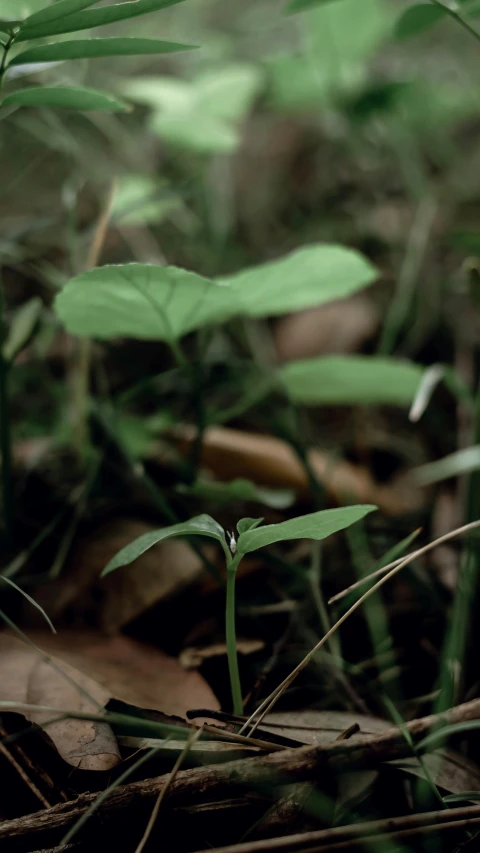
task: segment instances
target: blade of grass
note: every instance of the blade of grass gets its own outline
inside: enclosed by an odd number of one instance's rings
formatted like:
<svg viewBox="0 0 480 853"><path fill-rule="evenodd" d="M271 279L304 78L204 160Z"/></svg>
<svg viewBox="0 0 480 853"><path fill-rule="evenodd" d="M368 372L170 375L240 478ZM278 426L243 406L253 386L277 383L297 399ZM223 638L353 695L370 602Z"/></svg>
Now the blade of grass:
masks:
<svg viewBox="0 0 480 853"><path fill-rule="evenodd" d="M316 645L281 683L260 705L241 729L239 734L243 734L250 727L250 735L254 732L267 713L271 711L280 697L293 682L297 676L308 664L312 658L341 626L364 602L368 598L417 556L427 552L444 541L462 535L480 527L480 519L461 527L435 540L402 560L392 568L353 604L340 618Z"/></svg>

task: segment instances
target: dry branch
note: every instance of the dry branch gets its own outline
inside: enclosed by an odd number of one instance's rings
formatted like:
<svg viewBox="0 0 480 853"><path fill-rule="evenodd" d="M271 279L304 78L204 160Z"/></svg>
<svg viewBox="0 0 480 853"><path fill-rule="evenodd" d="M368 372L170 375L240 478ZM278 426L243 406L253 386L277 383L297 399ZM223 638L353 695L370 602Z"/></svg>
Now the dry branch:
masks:
<svg viewBox="0 0 480 853"><path fill-rule="evenodd" d="M360 741L355 738L320 746L307 746L212 766L180 771L169 789L167 801L171 807L234 796L236 792L306 781L320 781L328 773L375 767L384 762L411 756L411 750L401 731L396 727L379 736L366 737ZM84 794L71 802L0 824L0 853L27 851L55 845L95 801L97 794ZM114 820L117 831L122 821L131 822L136 809L151 808L169 779L168 775L136 782L115 789L90 820L82 832L82 838ZM419 718L406 725L414 741L419 741L440 724L448 724L480 719L480 699L453 708L444 714Z"/></svg>

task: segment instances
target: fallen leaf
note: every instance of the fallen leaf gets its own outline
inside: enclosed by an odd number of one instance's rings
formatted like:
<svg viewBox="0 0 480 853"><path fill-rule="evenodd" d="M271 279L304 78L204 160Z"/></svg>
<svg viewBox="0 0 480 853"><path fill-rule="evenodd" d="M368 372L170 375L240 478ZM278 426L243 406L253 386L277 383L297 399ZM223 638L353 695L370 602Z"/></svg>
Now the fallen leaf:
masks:
<svg viewBox="0 0 480 853"><path fill-rule="evenodd" d="M66 631L54 636L43 632L34 632L29 634L42 650L71 665L100 684L109 698L116 698L141 708L160 711L165 714L183 717L191 707L200 707L217 709L219 705L212 691L204 679L196 671L186 672L176 660L153 646L144 644L124 636L107 637L98 633Z"/></svg>
<svg viewBox="0 0 480 853"><path fill-rule="evenodd" d="M274 327L274 338L279 362L291 361L325 354L344 353L353 353L359 351L364 343L374 335L379 323L378 313L372 300L364 294L356 294L349 298L332 302L325 305L295 314L289 315L277 321Z"/></svg>
<svg viewBox="0 0 480 853"><path fill-rule="evenodd" d="M72 611L89 614L90 624L94 621L105 633L116 634L123 627L157 603L166 599L200 577L203 567L201 559L183 540L168 540L155 546L147 551L133 563L104 578L100 578L101 573L112 557L124 547L140 536L156 527L134 519L116 519L100 525L92 533L79 539L61 576L55 581L36 591L35 598L57 623L62 614L68 610L71 625Z"/></svg>
<svg viewBox="0 0 480 853"><path fill-rule="evenodd" d="M213 472L219 480L230 480L239 477L246 477L259 484L280 488L293 488L303 499L309 495L308 478L304 468L291 447L281 439L268 435L254 434L218 426L208 428L203 437L201 462L203 466ZM318 479L332 498L340 504L351 502L374 504L387 515L399 515L420 509L424 505L425 497L409 478L408 473L402 472L385 484L376 483L367 468L344 461L317 450L309 450L309 462ZM196 431L194 427L186 427L176 432L179 449L186 453L195 437Z"/></svg>
<svg viewBox="0 0 480 853"><path fill-rule="evenodd" d="M0 700L62 708L77 712L97 714L109 699L108 693L90 677L76 670L68 664L55 659L51 662L45 660L39 652L14 637L3 633L0 637ZM120 756L116 740L108 723L71 719L52 722L53 713L38 710L24 713L30 721L44 727L63 759L76 768L84 770L108 770L119 764Z"/></svg>

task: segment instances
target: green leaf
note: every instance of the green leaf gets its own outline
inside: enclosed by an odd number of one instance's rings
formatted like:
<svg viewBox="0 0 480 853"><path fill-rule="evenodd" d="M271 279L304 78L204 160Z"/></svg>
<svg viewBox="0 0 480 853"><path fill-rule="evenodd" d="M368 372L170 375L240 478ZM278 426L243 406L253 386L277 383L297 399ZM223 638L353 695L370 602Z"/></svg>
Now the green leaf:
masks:
<svg viewBox="0 0 480 853"><path fill-rule="evenodd" d="M112 207L112 220L127 226L143 226L149 224L157 224L168 218L171 213L182 209L181 199L166 184L162 184L153 177L140 174L128 174L121 178L118 182Z"/></svg>
<svg viewBox="0 0 480 853"><path fill-rule="evenodd" d="M197 151L203 153L230 153L238 146L240 138L236 129L221 119L200 113L163 113L157 112L152 115L149 124L152 131L168 142L178 147Z"/></svg>
<svg viewBox="0 0 480 853"><path fill-rule="evenodd" d="M395 34L398 39L408 38L421 33L427 30L449 14L440 7L429 4L420 4L409 8L402 14L395 27Z"/></svg>
<svg viewBox="0 0 480 853"><path fill-rule="evenodd" d="M322 540L334 533L350 526L378 508L371 505L358 505L322 511L302 516L277 524L269 525L241 533L237 543L237 551L241 553L247 553L268 545L281 541L306 538L317 540Z"/></svg>
<svg viewBox="0 0 480 853"><path fill-rule="evenodd" d="M187 521L144 534L125 547L110 560L102 573L102 577L120 567L130 564L152 547L163 540L174 537L192 535L201 535L216 539L221 544L224 551L228 554L228 549L226 544L224 530L215 520L206 514L202 514Z"/></svg>
<svg viewBox="0 0 480 853"><path fill-rule="evenodd" d="M342 0L318 5L299 17L298 22L302 31L304 47L302 54L280 55L266 65L271 81L271 98L278 109L299 110L324 107L362 89L368 77L369 69L368 62L391 30L391 19L390 4L380 0Z"/></svg>
<svg viewBox="0 0 480 853"><path fill-rule="evenodd" d="M178 268L136 264L106 266L84 273L68 282L55 301L55 308L61 320L72 334L107 339L121 336L152 340L174 341L189 332L211 323L219 323L239 310L229 289L193 273Z"/></svg>
<svg viewBox="0 0 480 853"><path fill-rule="evenodd" d="M38 106L88 111L98 110L109 111L125 111L130 109L129 105L107 94L92 89L77 87L68 87L42 87L19 90L8 95L1 102L2 106L16 105L21 106Z"/></svg>
<svg viewBox="0 0 480 853"><path fill-rule="evenodd" d="M37 297L33 297L21 306L14 315L3 349L3 358L10 362L14 360L16 356L24 347L28 342L34 330L40 315L42 308L42 301Z"/></svg>
<svg viewBox="0 0 480 853"><path fill-rule="evenodd" d="M161 54L194 49L195 46L157 40L128 37L126 38L101 38L73 40L39 46L28 49L14 57L9 63L9 67L26 63L61 61L75 59L156 54Z"/></svg>
<svg viewBox="0 0 480 853"><path fill-rule="evenodd" d="M286 9L287 13L295 13L307 10L312 8L316 6L320 6L325 5L328 3L334 2L334 0L292 0L289 4Z"/></svg>
<svg viewBox="0 0 480 853"><path fill-rule="evenodd" d="M378 276L377 270L361 255L354 250L331 244L319 244L301 248L284 257L222 279L220 283L229 285L241 302L244 314L253 317L273 316L301 310L345 297L373 282Z"/></svg>
<svg viewBox="0 0 480 853"><path fill-rule="evenodd" d="M450 794L443 797L443 801L446 803L464 802L473 801L480 801L480 791L466 791L461 793Z"/></svg>
<svg viewBox="0 0 480 853"><path fill-rule="evenodd" d="M29 40L94 28L129 19L149 13L154 12L178 3L184 0L134 0L130 2L111 5L76 13L47 24L39 26L22 28L15 41Z"/></svg>
<svg viewBox="0 0 480 853"><path fill-rule="evenodd" d="M370 405L377 404L405 406L411 405L423 373L422 369L413 363L373 356L336 356L335 355L296 361L283 365L279 370L279 375L285 386L288 394L294 402L309 405Z"/></svg>
<svg viewBox="0 0 480 853"><path fill-rule="evenodd" d="M421 750L428 749L429 751L442 745L447 738L472 731L478 731L480 728L480 720L477 719L446 725L434 731L429 734L417 744L417 749Z"/></svg>
<svg viewBox="0 0 480 853"><path fill-rule="evenodd" d="M290 489L281 489L259 486L246 478L238 478L231 481L225 482L199 477L192 486L181 485L176 488L182 493L224 508L228 504L236 502L250 502L259 503L278 510L283 510L291 506L295 501L295 492Z"/></svg>
<svg viewBox="0 0 480 853"><path fill-rule="evenodd" d="M237 63L219 67L213 71L199 75L192 83L170 77L142 78L130 81L124 87L125 93L134 100L152 106L155 111L150 119L150 126L153 131L175 146L206 153L229 153L239 146L240 135L235 125L246 115L262 83L262 74L259 69L249 65Z"/></svg>
<svg viewBox="0 0 480 853"><path fill-rule="evenodd" d="M82 10L100 1L98 0L58 0L53 4L31 15L24 20L22 26L30 26L43 25L57 19Z"/></svg>
<svg viewBox="0 0 480 853"><path fill-rule="evenodd" d="M253 519L251 518L244 518L240 520L237 524L237 531L239 535L243 534L249 531L257 528L264 520L263 516L262 518Z"/></svg>

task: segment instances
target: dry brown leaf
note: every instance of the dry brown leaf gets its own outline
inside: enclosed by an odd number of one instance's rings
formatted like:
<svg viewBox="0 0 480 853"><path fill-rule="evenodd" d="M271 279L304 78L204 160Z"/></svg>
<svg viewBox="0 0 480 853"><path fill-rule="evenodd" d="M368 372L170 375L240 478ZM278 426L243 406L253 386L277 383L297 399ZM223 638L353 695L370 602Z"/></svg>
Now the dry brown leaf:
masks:
<svg viewBox="0 0 480 853"><path fill-rule="evenodd" d="M97 683L65 662L53 659L58 669L50 662L44 660L39 652L14 637L3 633L0 637L0 700L61 708L76 712L97 714L109 699L108 693ZM55 716L51 712L31 711L25 714L30 721L44 727L63 759L73 766L83 770L108 770L119 764L120 756L116 740L108 724L76 719L62 720L46 725Z"/></svg>
<svg viewBox="0 0 480 853"><path fill-rule="evenodd" d="M34 632L30 635L40 648L74 667L102 685L108 696L148 710L156 710L168 715L184 716L192 707L219 708L219 703L205 680L196 671L186 672L176 660L153 646L144 644L124 636L109 637L96 633L64 631L56 636L41 632Z"/></svg>
<svg viewBox="0 0 480 853"><path fill-rule="evenodd" d="M291 447L279 438L217 426L208 428L204 434L201 460L204 467L210 469L219 480L230 480L239 477L249 478L255 483L268 486L293 488L302 497L308 496L309 488L308 479L304 468ZM346 501L376 504L386 515L399 515L417 510L423 505L426 496L413 483L405 473L399 475L386 484L376 483L367 468L341 460L337 460L327 454L317 450L310 450L309 462L318 479L334 500L342 504ZM197 432L194 427L186 427L177 433L179 448L186 452Z"/></svg>
<svg viewBox="0 0 480 853"><path fill-rule="evenodd" d="M134 519L116 519L100 525L89 535L80 540L72 550L73 554L60 578L36 592L36 600L46 609L53 620L57 620L67 609L89 614L90 624L94 621L104 632L113 634L157 603L168 598L182 588L200 577L203 567L200 557L183 541L176 539L160 543L147 551L132 564L122 568L102 579L101 572L114 555L137 538L156 527Z"/></svg>
<svg viewBox="0 0 480 853"><path fill-rule="evenodd" d="M334 353L352 353L358 351L365 342L375 334L379 321L378 313L372 300L365 294L356 294L351 297L287 316L277 321L274 328L274 337L278 359L281 362Z"/></svg>

